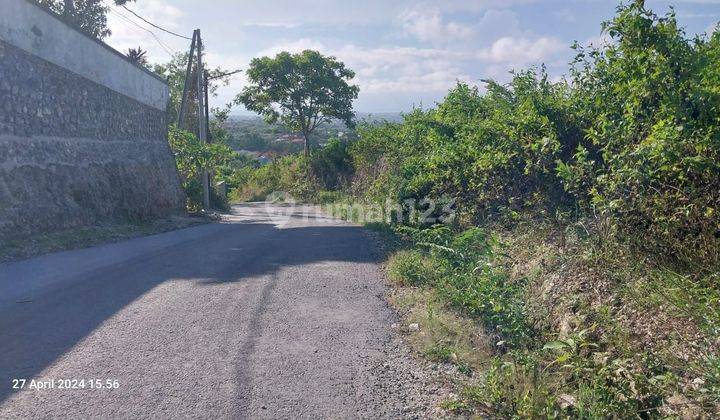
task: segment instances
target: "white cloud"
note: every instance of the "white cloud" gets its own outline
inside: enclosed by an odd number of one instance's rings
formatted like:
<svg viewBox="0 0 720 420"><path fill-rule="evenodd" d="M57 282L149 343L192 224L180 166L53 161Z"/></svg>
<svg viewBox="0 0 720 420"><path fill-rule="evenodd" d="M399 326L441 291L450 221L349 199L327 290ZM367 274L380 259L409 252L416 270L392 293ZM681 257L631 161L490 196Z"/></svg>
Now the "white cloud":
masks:
<svg viewBox="0 0 720 420"><path fill-rule="evenodd" d="M269 48L259 51L256 55L257 57L268 56L274 56L282 51L286 51L292 53L298 53L308 49L322 51L326 49L322 43L308 38L302 38L294 41L281 41Z"/></svg>
<svg viewBox="0 0 720 420"><path fill-rule="evenodd" d="M124 53L129 48L137 48L138 46L147 51L151 62L165 61L170 58L170 53L180 50L186 50L189 46L189 41L165 33L147 24L123 8L114 6L111 1L105 0L106 5L110 6L110 11L107 16L108 26L113 33L105 42ZM182 11L162 0L143 0L136 3L130 3L128 7L139 15L152 22L161 22L162 26L170 30L178 30L178 21L185 15Z"/></svg>
<svg viewBox="0 0 720 420"><path fill-rule="evenodd" d="M568 23L572 23L576 21L577 19L575 15L571 10L566 8L567 9L563 9L553 12L553 15L560 20Z"/></svg>
<svg viewBox="0 0 720 420"><path fill-rule="evenodd" d="M459 39L468 39L474 35L474 28L470 26L454 22L445 22L442 17L439 10L435 9L425 10L412 9L404 11L400 16L399 20L405 34L416 38L421 41L425 42L442 43Z"/></svg>
<svg viewBox="0 0 720 420"><path fill-rule="evenodd" d="M425 49L405 47L373 48L364 48L353 45L347 45L330 53L346 63L349 67L356 71L357 81L361 88L361 92L372 92L392 94L394 92L441 91L451 87L457 79L466 80L471 78L461 70L460 62L472 57L465 54L438 49Z"/></svg>
<svg viewBox="0 0 720 420"><path fill-rule="evenodd" d="M463 72L461 62L474 59L473 54L449 51L441 49L406 47L390 47L370 48L349 44L331 47L312 39L302 39L295 41L288 41L279 43L258 53L256 56L272 56L283 50L295 53L307 49L315 49L326 55L335 56L357 74L353 82L361 87L361 95L384 94L388 96L408 92L442 92L453 86L457 80L471 80L470 76Z"/></svg>
<svg viewBox="0 0 720 420"><path fill-rule="evenodd" d="M288 29L292 29L296 28L301 25L297 23L292 23L270 22L255 22L253 23L245 23L241 26L252 27L263 27L267 28Z"/></svg>
<svg viewBox="0 0 720 420"><path fill-rule="evenodd" d="M419 10L436 9L443 13L479 12L491 9L507 8L522 4L535 3L543 0L448 0L436 1L398 0L374 0L352 1L326 0L212 0L216 9L221 10L242 4L242 12L232 17L238 25L250 25L260 23L276 25L322 24L329 25L353 25L390 23L401 13L409 8L415 8Z"/></svg>
<svg viewBox="0 0 720 420"><path fill-rule="evenodd" d="M400 14L396 22L400 26L405 37L411 37L423 42L435 45L451 45L455 48L467 48L472 44L483 43L501 36L518 35L523 32L516 12L509 10L490 9L479 12L476 20L464 23L448 20L438 8L423 8L416 7L411 9L407 9Z"/></svg>
<svg viewBox="0 0 720 420"><path fill-rule="evenodd" d="M527 38L507 37L502 37L497 40L488 48L482 49L477 55L480 60L492 63L505 63L513 65L522 65L542 62L553 59L560 52L568 48L565 43L556 38L550 37L542 37L532 40Z"/></svg>
<svg viewBox="0 0 720 420"><path fill-rule="evenodd" d="M478 12L491 9L495 9L508 8L519 5L542 2L544 0L445 0L429 3L425 3L425 5L432 4L439 8L444 12Z"/></svg>

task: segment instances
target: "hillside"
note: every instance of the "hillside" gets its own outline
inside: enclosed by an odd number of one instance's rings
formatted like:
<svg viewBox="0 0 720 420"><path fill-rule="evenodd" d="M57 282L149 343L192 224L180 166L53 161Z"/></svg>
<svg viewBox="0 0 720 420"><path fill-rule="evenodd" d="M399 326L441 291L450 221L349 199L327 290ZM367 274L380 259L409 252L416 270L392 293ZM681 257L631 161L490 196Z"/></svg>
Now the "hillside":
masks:
<svg viewBox="0 0 720 420"><path fill-rule="evenodd" d="M577 54L564 80L552 81L544 67L514 71L508 84L487 81L484 89L459 82L435 108L405 114L402 120L362 127L355 142L331 142L308 157L294 155L248 173L235 193L241 198L263 198L273 191L285 191L297 199L328 204L325 211L372 228L389 257L387 270L396 287L390 298L403 316L403 330L418 354L436 364L456 387L456 395L442 405L457 416L480 415L507 418L712 418L720 415L720 145L720 35L687 37L672 13L659 17L637 2L619 8L616 16L602 26L612 41L600 47L575 46Z"/></svg>
<svg viewBox="0 0 720 420"><path fill-rule="evenodd" d="M267 124L261 117L235 115L230 117L222 124L228 135L227 144L237 151L243 150L255 152L264 152L271 151L283 155L299 152L302 148L301 136L286 129L280 125ZM331 121L330 123L320 126L311 137L314 147L325 145L332 138L340 138L346 140L356 139L356 130L346 128L340 121ZM381 113L377 114L357 113L356 119L359 123L376 124L383 121L396 122L401 121L400 113ZM298 141L289 141L288 137L294 138Z"/></svg>

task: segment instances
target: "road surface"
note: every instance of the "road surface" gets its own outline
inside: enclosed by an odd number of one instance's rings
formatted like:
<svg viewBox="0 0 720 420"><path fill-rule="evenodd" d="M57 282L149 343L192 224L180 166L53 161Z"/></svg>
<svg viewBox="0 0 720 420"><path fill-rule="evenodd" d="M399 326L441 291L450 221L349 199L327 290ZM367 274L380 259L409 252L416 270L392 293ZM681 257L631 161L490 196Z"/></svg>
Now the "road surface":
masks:
<svg viewBox="0 0 720 420"><path fill-rule="evenodd" d="M363 229L317 215L306 217L296 208L259 203L236 207L225 223L216 223L98 247L44 256L25 261L0 265L0 418L392 418L424 416L427 410L420 370L390 325L398 321L385 301L382 275L373 246Z"/></svg>

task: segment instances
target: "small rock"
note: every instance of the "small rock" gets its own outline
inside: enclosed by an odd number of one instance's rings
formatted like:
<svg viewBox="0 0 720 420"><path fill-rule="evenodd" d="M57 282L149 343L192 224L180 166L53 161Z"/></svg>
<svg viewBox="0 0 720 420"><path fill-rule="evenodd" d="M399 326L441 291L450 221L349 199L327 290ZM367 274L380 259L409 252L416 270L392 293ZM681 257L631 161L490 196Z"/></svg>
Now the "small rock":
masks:
<svg viewBox="0 0 720 420"><path fill-rule="evenodd" d="M697 377L699 378L696 378L692 381L693 385L697 386L699 387L704 385L705 384L705 380L701 378Z"/></svg>
<svg viewBox="0 0 720 420"><path fill-rule="evenodd" d="M687 398L680 394L674 394L674 395L668 398L667 399L667 403L672 406L684 406L689 404L690 403L688 399Z"/></svg>
<svg viewBox="0 0 720 420"><path fill-rule="evenodd" d="M608 354L606 353L601 352L597 352L592 354L592 358L595 365L600 366L606 366L608 362L609 358Z"/></svg>
<svg viewBox="0 0 720 420"><path fill-rule="evenodd" d="M408 330L412 332L415 332L420 330L419 324L417 323L413 323L408 325Z"/></svg>
<svg viewBox="0 0 720 420"><path fill-rule="evenodd" d="M574 396L567 394L563 394L558 397L558 404L560 405L561 409L565 409L569 407L577 405L576 404L576 400Z"/></svg>

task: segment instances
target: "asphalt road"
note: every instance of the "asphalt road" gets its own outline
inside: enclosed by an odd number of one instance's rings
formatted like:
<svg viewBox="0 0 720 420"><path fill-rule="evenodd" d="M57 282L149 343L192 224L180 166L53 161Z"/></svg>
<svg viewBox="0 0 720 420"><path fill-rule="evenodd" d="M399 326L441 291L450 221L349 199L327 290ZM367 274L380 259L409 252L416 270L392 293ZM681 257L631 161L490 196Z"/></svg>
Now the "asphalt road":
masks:
<svg viewBox="0 0 720 420"><path fill-rule="evenodd" d="M315 215L307 218L296 209L255 204L236 207L228 221L98 247L55 254L0 266L0 418L391 418L423 416L426 410L418 368L390 325L398 321L384 299L385 288L374 247L363 229ZM53 381L50 389L31 388L32 380ZM26 380L23 390L12 389L13 379Z"/></svg>

